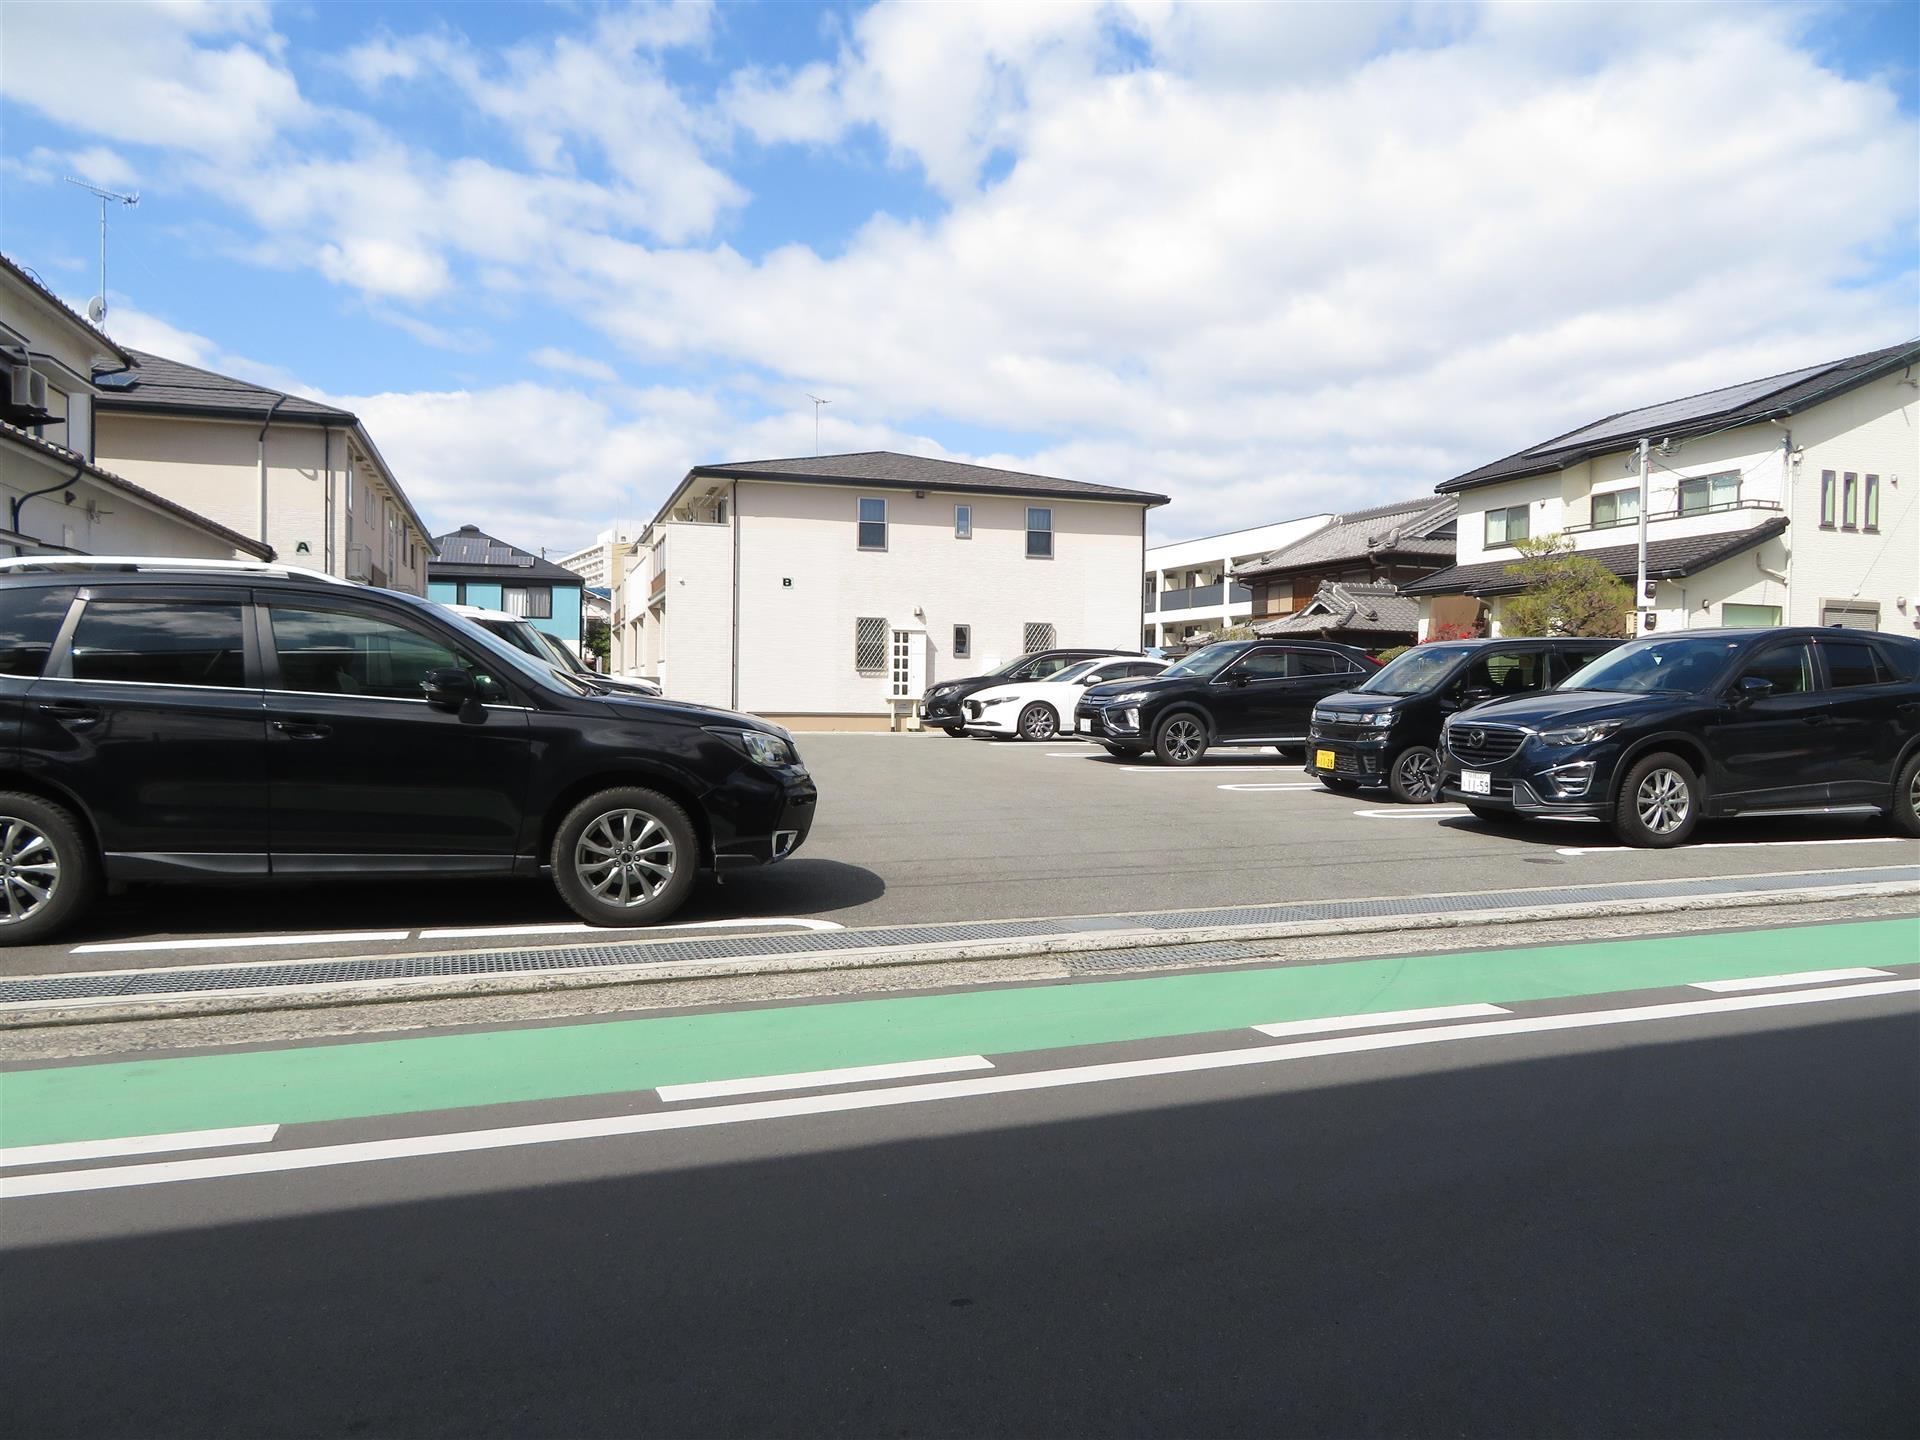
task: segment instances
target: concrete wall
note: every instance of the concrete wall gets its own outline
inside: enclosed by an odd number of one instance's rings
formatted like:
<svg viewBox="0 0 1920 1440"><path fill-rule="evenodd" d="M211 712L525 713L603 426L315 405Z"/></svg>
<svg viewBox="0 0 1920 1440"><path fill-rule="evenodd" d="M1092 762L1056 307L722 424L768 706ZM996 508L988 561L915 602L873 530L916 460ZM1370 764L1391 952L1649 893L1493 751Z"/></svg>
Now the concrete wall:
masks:
<svg viewBox="0 0 1920 1440"><path fill-rule="evenodd" d="M668 538L665 549L666 599L663 628L657 633L656 671L671 698L730 708L754 708L745 694L735 700L732 670L733 618L733 530L731 525L672 523L660 527ZM806 649L805 636L789 635L786 643Z"/></svg>

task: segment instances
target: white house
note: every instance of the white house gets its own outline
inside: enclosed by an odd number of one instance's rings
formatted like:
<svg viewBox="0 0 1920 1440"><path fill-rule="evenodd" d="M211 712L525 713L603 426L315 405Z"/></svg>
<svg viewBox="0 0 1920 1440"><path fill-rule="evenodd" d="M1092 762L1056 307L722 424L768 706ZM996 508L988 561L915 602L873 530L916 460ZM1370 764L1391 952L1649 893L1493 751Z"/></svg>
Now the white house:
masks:
<svg viewBox="0 0 1920 1440"><path fill-rule="evenodd" d="M1631 583L1637 575L1636 536L1640 501L1639 444L1648 441L1651 466L1647 569L1653 594L1646 604L1653 630L1756 624L1851 625L1913 634L1920 626L1920 432L1916 431L1920 340L1608 417L1444 482L1438 490L1459 497L1457 564L1403 587L1423 599L1422 635L1441 625L1503 627L1505 598L1521 588L1509 570L1520 538L1560 535Z"/></svg>
<svg viewBox="0 0 1920 1440"><path fill-rule="evenodd" d="M1155 546L1147 549L1144 588L1145 623L1141 640L1146 648L1183 642L1196 635L1247 622L1253 616L1253 590L1232 578L1237 569L1268 553L1286 547L1328 523L1332 515L1322 514Z"/></svg>
<svg viewBox="0 0 1920 1440"><path fill-rule="evenodd" d="M1136 649L1141 639L1146 510L1167 500L1158 494L886 452L698 466L683 479L631 551L615 600L614 669L658 678L672 697L753 711L799 728L883 728L912 707L929 683L983 672L1027 650L1064 645Z"/></svg>

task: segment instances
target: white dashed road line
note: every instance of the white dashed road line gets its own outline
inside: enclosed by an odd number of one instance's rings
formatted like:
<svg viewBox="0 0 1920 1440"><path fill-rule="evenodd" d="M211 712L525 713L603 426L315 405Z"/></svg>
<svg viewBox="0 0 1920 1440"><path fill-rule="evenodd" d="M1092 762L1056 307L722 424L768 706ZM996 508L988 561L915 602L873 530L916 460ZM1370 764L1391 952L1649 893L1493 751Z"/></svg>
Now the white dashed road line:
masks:
<svg viewBox="0 0 1920 1440"><path fill-rule="evenodd" d="M720 1081L659 1086L656 1092L662 1101L673 1102L826 1087L872 1081L910 1078L993 1069L992 1063L980 1055L973 1055L753 1077Z"/></svg>
<svg viewBox="0 0 1920 1440"><path fill-rule="evenodd" d="M1866 967L1851 967L1755 977L1749 977L1690 983L1690 987L1716 993L1736 993L1776 989L1786 987L1817 985L1833 982L1889 977L1892 972Z"/></svg>
<svg viewBox="0 0 1920 1440"><path fill-rule="evenodd" d="M1437 820L1468 816L1472 813L1463 806L1435 805L1414 805L1390 808L1357 810L1352 813L1358 817L1396 820L1421 819Z"/></svg>
<svg viewBox="0 0 1920 1440"><path fill-rule="evenodd" d="M68 954L94 954L254 948L279 946L402 940L409 938L410 930L390 930L347 932L314 932L295 934L237 936L149 941L89 943L73 946Z"/></svg>
<svg viewBox="0 0 1920 1440"><path fill-rule="evenodd" d="M268 1145L278 1133L278 1124L261 1125L137 1136L112 1139L67 1142L0 1148L0 1169L193 1150Z"/></svg>

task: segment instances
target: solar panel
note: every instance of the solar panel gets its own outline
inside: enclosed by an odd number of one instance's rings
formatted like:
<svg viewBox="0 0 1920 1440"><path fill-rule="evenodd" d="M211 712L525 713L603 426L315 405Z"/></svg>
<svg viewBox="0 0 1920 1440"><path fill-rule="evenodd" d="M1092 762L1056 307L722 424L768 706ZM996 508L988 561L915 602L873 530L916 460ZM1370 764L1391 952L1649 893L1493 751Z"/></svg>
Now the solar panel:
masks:
<svg viewBox="0 0 1920 1440"><path fill-rule="evenodd" d="M1582 446L1610 439L1657 437L1661 431L1736 409L1832 368L1831 364L1825 364L1634 410L1594 424L1535 447L1532 453Z"/></svg>

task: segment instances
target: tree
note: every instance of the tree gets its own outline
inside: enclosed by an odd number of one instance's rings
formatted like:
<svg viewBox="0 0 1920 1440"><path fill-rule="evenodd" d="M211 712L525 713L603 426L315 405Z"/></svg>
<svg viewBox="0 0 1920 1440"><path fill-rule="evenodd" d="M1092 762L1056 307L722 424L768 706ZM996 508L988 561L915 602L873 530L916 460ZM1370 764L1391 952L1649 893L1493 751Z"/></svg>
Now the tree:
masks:
<svg viewBox="0 0 1920 1440"><path fill-rule="evenodd" d="M1514 636L1629 637L1634 606L1631 587L1592 557L1576 553L1560 536L1517 542L1524 558L1505 568L1523 582L1523 591L1507 602L1503 634Z"/></svg>
<svg viewBox="0 0 1920 1440"><path fill-rule="evenodd" d="M586 647L597 657L599 670L605 672L609 666L611 643L610 625L607 621L596 618L589 618L584 623L584 640Z"/></svg>

